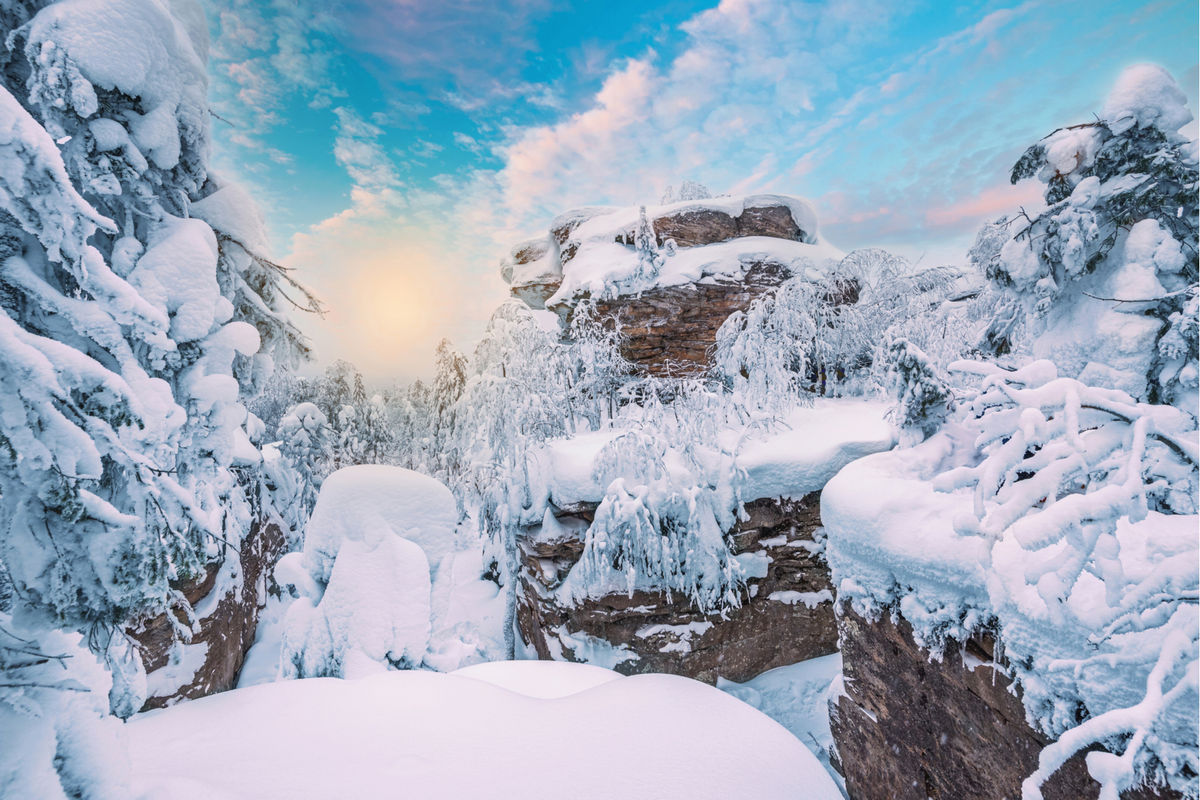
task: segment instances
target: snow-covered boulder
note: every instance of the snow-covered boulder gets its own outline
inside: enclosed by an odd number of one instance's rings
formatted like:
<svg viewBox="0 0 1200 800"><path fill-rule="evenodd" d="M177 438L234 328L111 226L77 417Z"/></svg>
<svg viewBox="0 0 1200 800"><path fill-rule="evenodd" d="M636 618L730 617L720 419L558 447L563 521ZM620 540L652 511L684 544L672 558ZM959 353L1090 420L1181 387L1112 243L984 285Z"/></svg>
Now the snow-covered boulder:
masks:
<svg viewBox="0 0 1200 800"><path fill-rule="evenodd" d="M421 548L412 542L392 535L372 546L360 541L346 541L337 555L329 581L315 606L310 597L299 597L288 611L284 625L281 670L283 677L339 676L353 678L385 670L389 667L411 667L420 665L428 645L430 632L430 583L428 563Z"/></svg>
<svg viewBox="0 0 1200 800"><path fill-rule="evenodd" d="M394 672L359 680L319 679L269 684L240 689L136 718L128 727L135 779L131 794L144 797L303 798L359 797L604 799L619 798L679 798L714 800L738 797L837 800L842 797L832 778L798 739L762 713L721 691L684 678L657 674L622 678L593 667L533 662L489 664L451 675L422 671Z"/></svg>
<svg viewBox="0 0 1200 800"><path fill-rule="evenodd" d="M328 581L336 556L346 541L361 541L372 547L388 536L400 536L417 544L423 550L431 568L436 570L443 557L453 549L457 515L455 500L447 487L434 478L403 468L381 465L358 465L341 469L326 478L305 531L304 548L304 566L320 581Z"/></svg>
<svg viewBox="0 0 1200 800"><path fill-rule="evenodd" d="M405 469L378 465L361 465L341 469L325 480L305 533L304 550L282 557L275 571L276 582L295 598L283 622L280 668L282 677L357 676L384 669L417 667L422 663L430 642L432 574L453 548L457 511L449 489L433 478Z"/></svg>

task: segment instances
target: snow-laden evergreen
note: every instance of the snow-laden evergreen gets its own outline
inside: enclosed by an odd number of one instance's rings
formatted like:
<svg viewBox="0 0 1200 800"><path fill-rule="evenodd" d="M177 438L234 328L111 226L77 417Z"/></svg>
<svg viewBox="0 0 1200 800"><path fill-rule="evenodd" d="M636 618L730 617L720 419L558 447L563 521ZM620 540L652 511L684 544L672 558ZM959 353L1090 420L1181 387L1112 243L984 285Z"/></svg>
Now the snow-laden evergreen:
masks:
<svg viewBox="0 0 1200 800"><path fill-rule="evenodd" d="M1013 182L1035 176L1044 183L1047 209L1034 218L1021 214L983 229L970 256L989 279L997 310L982 340L987 350L1001 354L1015 349L1054 361L1065 373L1090 383L1123 390L1138 398L1197 407L1196 283L1199 224L1197 201L1197 142L1178 132L1192 117L1182 92L1165 70L1153 65L1139 65L1124 71L1099 120L1056 130L1028 149L1011 171Z"/></svg>
<svg viewBox="0 0 1200 800"><path fill-rule="evenodd" d="M271 503L260 452L250 439L258 431L244 404L269 375L306 351L302 338L283 316L281 286L291 280L265 258L257 214L240 191L208 173L207 34L202 9L189 2L63 0L57 3L13 2L0 8L0 24L6 36L0 104L0 379L6 389L0 403L0 582L7 585L0 654L3 741L59 739L57 749L28 751L17 769L0 772L1 792L37 779L37 792L16 795L48 797L117 790L110 770L74 764L88 753L91 726L70 709L132 714L145 700L146 680L140 657L123 630L136 616L178 609L176 637L188 641L196 621L186 599L169 584L196 576L207 562L235 554L255 515L268 515ZM112 677L96 678L68 633L75 631L101 659ZM113 686L104 703L92 696ZM90 690L89 699L65 697Z"/></svg>

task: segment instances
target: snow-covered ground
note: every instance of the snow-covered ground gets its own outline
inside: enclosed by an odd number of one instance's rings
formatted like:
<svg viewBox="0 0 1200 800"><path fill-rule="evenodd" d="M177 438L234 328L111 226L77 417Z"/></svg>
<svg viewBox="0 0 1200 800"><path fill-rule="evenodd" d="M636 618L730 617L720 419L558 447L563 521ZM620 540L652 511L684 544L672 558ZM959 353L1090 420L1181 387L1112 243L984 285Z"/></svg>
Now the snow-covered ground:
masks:
<svg viewBox="0 0 1200 800"><path fill-rule="evenodd" d="M810 750L826 768L833 779L841 787L843 779L833 769L829 760L829 751L833 743L830 725L828 702L832 693L841 679L842 661L840 652L770 670L742 684L718 678L717 687L759 710L785 727Z"/></svg>
<svg viewBox="0 0 1200 800"><path fill-rule="evenodd" d="M598 667L547 662L507 662L477 666L450 675L423 671L395 671L357 680L317 678L239 689L136 717L127 725L136 779L132 792L153 800L293 798L597 798L797 798L839 800L843 795L820 763L799 740L763 714L723 692L690 679L665 675L618 676Z"/></svg>

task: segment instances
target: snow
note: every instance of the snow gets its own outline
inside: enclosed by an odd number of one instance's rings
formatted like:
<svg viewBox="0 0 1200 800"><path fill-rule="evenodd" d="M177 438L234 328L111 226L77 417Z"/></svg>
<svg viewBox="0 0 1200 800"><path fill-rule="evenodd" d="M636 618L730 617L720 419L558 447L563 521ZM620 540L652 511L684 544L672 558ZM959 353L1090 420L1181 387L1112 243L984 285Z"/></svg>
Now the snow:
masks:
<svg viewBox="0 0 1200 800"><path fill-rule="evenodd" d="M970 633L969 626L980 619L973 609L987 607L986 542L978 537L963 537L954 530L954 519L971 511L971 494L935 492L931 480L952 453L950 434L940 434L914 447L875 454L849 464L827 483L821 495L821 519L827 534L826 554L838 600L852 602L858 612L874 616L883 608L903 601L916 633L928 647L938 648L937 637L951 631Z"/></svg>
<svg viewBox="0 0 1200 800"><path fill-rule="evenodd" d="M840 652L769 670L743 683L738 683L721 678L717 680L717 688L756 708L782 725L804 744L825 767L831 777L840 784L841 779L829 762L829 751L833 744L828 707L832 694L842 678L842 660Z"/></svg>
<svg viewBox="0 0 1200 800"><path fill-rule="evenodd" d="M197 671L204 665L209 647L208 642L199 642L192 644L177 644L170 656L168 664L148 674L146 688L147 698L162 697L169 697L194 679Z"/></svg>
<svg viewBox="0 0 1200 800"><path fill-rule="evenodd" d="M309 597L302 597L288 610L283 637L281 660L283 675L301 677L329 675L356 677L388 669L388 665L419 665L428 646L431 620L429 567L422 549L413 542L392 535L372 544L353 540L344 542L336 557L329 582L315 606Z"/></svg>
<svg viewBox="0 0 1200 800"><path fill-rule="evenodd" d="M674 255L665 255L661 270L651 283L629 283L638 270L638 254L632 247L608 240L585 243L563 269L563 282L546 304L552 306L585 292L595 295L621 294L692 283L711 277L738 279L753 265L764 263L778 264L794 273L801 273L808 267L839 260L844 253L828 245L807 243L775 238L750 236L696 247L679 248Z"/></svg>
<svg viewBox="0 0 1200 800"><path fill-rule="evenodd" d="M814 608L822 603L832 602L834 598L829 589L823 589L816 592L801 592L793 590L775 591L768 596L769 600L790 605L802 604L808 608Z"/></svg>
<svg viewBox="0 0 1200 800"><path fill-rule="evenodd" d="M1192 120L1193 116L1187 106L1187 97L1168 72L1162 67L1155 64L1137 64L1126 68L1118 78L1107 99L1101 116L1115 133L1121 133L1135 126L1155 126L1165 133L1173 134Z"/></svg>
<svg viewBox="0 0 1200 800"><path fill-rule="evenodd" d="M183 342L201 339L212 329L217 317L216 304L221 295L216 277L217 259L217 244L211 228L201 220L167 217L153 233L148 246L128 279L143 296L171 318L170 332L173 339Z"/></svg>
<svg viewBox="0 0 1200 800"><path fill-rule="evenodd" d="M811 406L797 408L783 418L775 431L746 439L738 451L737 464L747 472L743 495L747 500L774 497L800 497L820 489L845 465L866 455L890 449L896 443L896 430L885 418L889 406L881 402L856 398L817 398Z"/></svg>
<svg viewBox="0 0 1200 800"><path fill-rule="evenodd" d="M658 651L663 653L674 652L687 653L692 651L692 638L702 636L713 627L713 622L708 620L694 621L684 624L657 624L645 626L637 630L634 635L640 638L647 638L657 636L667 636L673 639L662 646Z"/></svg>
<svg viewBox="0 0 1200 800"><path fill-rule="evenodd" d="M138 98L144 113L129 112L132 142L160 169L171 169L180 162L181 142L207 136L207 75L204 60L207 44L197 50L195 36L162 4L148 0L65 0L41 9L29 25L27 49L53 65L41 79L71 99L75 112L85 119L97 111L96 87ZM182 8L193 4L172 3Z"/></svg>
<svg viewBox="0 0 1200 800"><path fill-rule="evenodd" d="M413 471L384 465L357 465L338 470L325 479L317 502L305 530L304 550L306 567L320 580L328 580L335 556L345 541L362 541L369 544L389 535L401 536L418 544L423 550L431 568L435 570L447 553L453 549L457 515L455 500L448 489L437 480Z"/></svg>
<svg viewBox="0 0 1200 800"><path fill-rule="evenodd" d="M481 563L478 559L457 571L456 557L448 557L455 543L456 506L448 488L434 479L396 466L362 465L340 469L325 480L305 532L303 551L283 556L275 570L275 581L295 599L286 612L279 651L282 677L357 676L389 668L421 666L429 648L434 621L432 582L439 577L437 663L452 668L486 655L490 648L462 625L464 616L485 611L496 595L479 580ZM448 563L448 576L442 578L436 564ZM297 407L297 415L311 413ZM489 614L480 613L481 623Z"/></svg>
<svg viewBox="0 0 1200 800"><path fill-rule="evenodd" d="M599 666L569 662L550 661L538 662L539 666L535 668L519 667L508 661L491 661L456 670L450 674L481 681L529 697L543 699L553 699L570 696L622 678L621 674Z"/></svg>
<svg viewBox="0 0 1200 800"><path fill-rule="evenodd" d="M247 191L238 184L232 183L223 186L211 194L191 204L189 209L192 216L205 221L217 232L236 240L252 253L263 256L269 252L268 238L261 214Z"/></svg>
<svg viewBox="0 0 1200 800"><path fill-rule="evenodd" d="M424 657L424 666L446 672L502 657L504 652L504 596L497 584L481 577L485 570L483 547L453 551L443 562L432 588L432 628L428 653Z"/></svg>
<svg viewBox="0 0 1200 800"><path fill-rule="evenodd" d="M841 793L817 760L795 737L755 709L705 684L672 675L600 676L594 667L538 662L510 662L450 675L422 672L393 672L360 680L313 679L239 689L137 717L127 727L136 779L131 792L151 800L281 797L302 798L408 796L420 797L545 798L685 797L700 800L732 797L838 799ZM538 695L555 686L552 698L525 695L516 690L533 685Z"/></svg>
<svg viewBox="0 0 1200 800"><path fill-rule="evenodd" d="M868 454L890 449L896 443L896 430L884 418L889 406L878 401L855 398L816 398L812 405L793 409L771 430L748 435L743 429L728 429L722 433L723 445L737 449L737 465L747 472L742 496L745 501L763 498L800 497L818 490L845 465ZM605 447L621 433L609 428L551 441L533 459L545 478L550 501L561 508L579 502L598 503L605 497L605 488L594 474L597 458Z"/></svg>

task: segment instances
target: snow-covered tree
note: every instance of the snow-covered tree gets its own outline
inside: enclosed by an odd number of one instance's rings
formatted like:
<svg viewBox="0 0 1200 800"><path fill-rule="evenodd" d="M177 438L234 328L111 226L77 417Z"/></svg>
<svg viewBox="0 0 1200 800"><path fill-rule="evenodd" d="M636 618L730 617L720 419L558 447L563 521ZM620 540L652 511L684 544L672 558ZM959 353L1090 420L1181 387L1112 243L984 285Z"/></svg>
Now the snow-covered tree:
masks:
<svg viewBox="0 0 1200 800"><path fill-rule="evenodd" d="M946 377L923 351L905 339L896 339L887 348L888 373L887 378L888 390L898 404L893 411L896 422L904 429L916 431L927 437L941 427L954 407L953 395Z"/></svg>
<svg viewBox="0 0 1200 800"><path fill-rule="evenodd" d="M975 436L976 459L936 477L934 487L947 492L967 486L974 490L974 512L953 521L961 535L985 537L991 550L990 594L1013 669L1032 720L1057 740L1043 751L1037 773L1025 782L1025 798L1040 798L1040 784L1077 751L1099 743L1111 752L1088 755L1089 768L1109 798L1145 780L1195 792L1197 677L1200 655L1196 601L1198 585L1194 531L1178 542L1169 536L1168 515L1195 514L1200 458L1194 417L1172 406L1141 403L1126 393L1061 377L1051 362L1037 361L1013 371L978 362L958 362L952 369L975 374L983 383L965 407L966 425ZM1122 532L1153 515L1153 526L1134 538ZM1154 552L1152 569L1144 566L1145 553Z"/></svg>
<svg viewBox="0 0 1200 800"><path fill-rule="evenodd" d="M514 299L497 308L472 358L472 372L455 411L457 449L463 464L462 474L453 481L466 498L466 505L485 535L501 547L506 593L505 645L510 657L515 652L514 624L516 603L517 537L519 527L532 521L527 517L534 506L528 458L531 449L543 441L566 432L567 386L557 339L540 326L526 305Z"/></svg>
<svg viewBox="0 0 1200 800"><path fill-rule="evenodd" d="M634 245L637 257L637 267L631 279L634 284L650 284L657 277L664 263L664 259L659 249L655 233L647 215L645 206L640 206L639 211L639 220L634 239Z"/></svg>
<svg viewBox="0 0 1200 800"><path fill-rule="evenodd" d="M583 418L590 429L595 430L615 417L619 404L618 393L631 374L633 368L621 352L621 336L619 320L615 318L604 320L600 318L594 300L589 298L579 301L572 310L565 348L564 359L569 387L568 425L574 430L579 415Z"/></svg>
<svg viewBox="0 0 1200 800"><path fill-rule="evenodd" d="M663 195L661 201L663 205L679 202L708 199L713 196L708 187L700 183L684 179L677 192L672 186L668 186Z"/></svg>
<svg viewBox="0 0 1200 800"><path fill-rule="evenodd" d="M0 57L0 304L0 461L0 560L10 588L11 637L0 643L0 705L18 708L45 739L45 725L60 725L52 765L29 762L30 773L57 768L62 791L77 797L94 790L70 762L88 746L82 722L27 715L54 705L22 660L32 652L55 657L70 650L59 631L77 631L110 671L108 707L124 715L142 706L146 676L122 629L137 615L191 609L170 583L198 575L206 562L236 551L254 513L262 459L250 440L245 405L261 377L305 347L278 309L281 272L237 255L229 237L239 214L247 221L245 198L208 172L207 35L202 11L192 3L118 0L112 3L14 2L0 7L6 47ZM6 743L25 736L7 715L1 737ZM37 796L57 796L47 785ZM83 680L71 690L99 683Z"/></svg>
<svg viewBox="0 0 1200 800"><path fill-rule="evenodd" d="M325 415L313 402L302 402L288 410L280 422L278 428L280 453L289 461L299 478L299 502L303 509L305 518L313 510L323 478L330 472L334 433Z"/></svg>
<svg viewBox="0 0 1200 800"><path fill-rule="evenodd" d="M728 384L741 404L753 411L777 412L806 400L811 361L810 356L818 331L818 302L810 282L799 277L788 280L775 291L760 296L744 311L733 312L717 332L714 362L717 372Z"/></svg>
<svg viewBox="0 0 1200 800"><path fill-rule="evenodd" d="M455 438L456 408L467 384L469 365L468 359L454 348L449 340L444 339L438 344L435 354L435 372L431 390L431 431L433 439L433 452L437 460L436 474L446 479L460 469Z"/></svg>
<svg viewBox="0 0 1200 800"><path fill-rule="evenodd" d="M774 290L757 298L745 311L732 314L718 332L714 360L716 372L751 409L778 412L804 400L813 393L822 395L864 390L880 380L887 366L878 363L880 344L894 338L905 338L923 345L930 342L957 358L963 351L961 334L950 330L949 315L959 313L944 306L958 271L942 267L917 270L900 258L878 249L854 250L831 270L804 269Z"/></svg>
<svg viewBox="0 0 1200 800"><path fill-rule="evenodd" d="M1125 390L1137 397L1196 407L1198 372L1194 317L1197 276L1198 219L1196 143L1179 132L1192 119L1183 93L1163 68L1140 64L1124 71L1097 121L1059 129L1028 149L1012 170L1012 182L1035 177L1045 183L1047 209L1032 219L1025 214L984 227L970 256L990 280L998 307L981 343L989 351L1000 354L1020 347L1055 362L1065 371L1088 382Z"/></svg>

